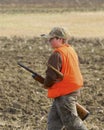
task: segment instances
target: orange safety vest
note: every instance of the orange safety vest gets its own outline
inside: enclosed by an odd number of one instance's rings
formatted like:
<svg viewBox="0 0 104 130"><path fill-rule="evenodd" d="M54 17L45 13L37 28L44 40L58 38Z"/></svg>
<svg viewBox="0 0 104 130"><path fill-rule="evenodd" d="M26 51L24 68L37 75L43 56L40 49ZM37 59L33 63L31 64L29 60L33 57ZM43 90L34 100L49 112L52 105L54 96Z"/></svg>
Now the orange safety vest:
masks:
<svg viewBox="0 0 104 130"><path fill-rule="evenodd" d="M54 98L68 94L77 90L81 87L83 86L83 80L80 70L79 66L78 59L77 55L75 51L70 45L66 44L65 44L60 47L54 50L54 52L59 52L62 58L62 68L61 72L62 72L64 76L63 80L58 82L53 85L48 90L48 97L50 98Z"/></svg>

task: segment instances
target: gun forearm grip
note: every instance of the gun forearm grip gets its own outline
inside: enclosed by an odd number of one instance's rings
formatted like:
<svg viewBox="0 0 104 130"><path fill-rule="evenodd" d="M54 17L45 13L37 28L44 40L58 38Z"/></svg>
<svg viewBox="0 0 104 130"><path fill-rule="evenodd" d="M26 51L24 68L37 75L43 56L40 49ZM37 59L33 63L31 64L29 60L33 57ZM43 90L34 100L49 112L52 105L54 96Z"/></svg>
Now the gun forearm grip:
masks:
<svg viewBox="0 0 104 130"><path fill-rule="evenodd" d="M34 79L42 84L44 84L44 78L42 76L33 74L32 76L33 78Z"/></svg>

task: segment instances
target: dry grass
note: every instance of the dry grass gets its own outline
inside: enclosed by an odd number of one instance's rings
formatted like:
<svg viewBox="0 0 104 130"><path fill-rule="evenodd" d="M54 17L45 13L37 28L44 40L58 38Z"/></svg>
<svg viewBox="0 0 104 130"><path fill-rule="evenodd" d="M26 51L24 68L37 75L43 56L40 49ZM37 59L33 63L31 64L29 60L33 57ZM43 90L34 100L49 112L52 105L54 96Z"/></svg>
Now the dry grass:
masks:
<svg viewBox="0 0 104 130"><path fill-rule="evenodd" d="M67 30L71 36L80 37L104 37L104 12L66 12L62 13L36 13L24 14L20 13L14 14L0 14L0 36L15 36L13 35L22 36L37 36L43 33L48 33L52 27L57 26L61 26L67 29Z"/></svg>

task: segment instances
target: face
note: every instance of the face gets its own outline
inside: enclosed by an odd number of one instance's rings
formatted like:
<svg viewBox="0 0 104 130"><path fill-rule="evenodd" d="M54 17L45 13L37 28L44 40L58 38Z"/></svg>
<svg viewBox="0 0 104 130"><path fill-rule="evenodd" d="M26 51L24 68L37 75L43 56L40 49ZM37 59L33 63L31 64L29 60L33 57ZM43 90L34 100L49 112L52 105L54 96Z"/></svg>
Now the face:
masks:
<svg viewBox="0 0 104 130"><path fill-rule="evenodd" d="M49 41L51 45L52 48L57 48L61 46L62 44L62 39L53 38L52 37Z"/></svg>

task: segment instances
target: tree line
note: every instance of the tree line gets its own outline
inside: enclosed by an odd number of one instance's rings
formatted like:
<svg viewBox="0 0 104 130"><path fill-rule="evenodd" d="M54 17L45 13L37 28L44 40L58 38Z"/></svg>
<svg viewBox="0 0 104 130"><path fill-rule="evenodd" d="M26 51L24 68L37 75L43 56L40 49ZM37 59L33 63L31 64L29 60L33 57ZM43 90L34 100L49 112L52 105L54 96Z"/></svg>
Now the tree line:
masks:
<svg viewBox="0 0 104 130"><path fill-rule="evenodd" d="M36 5L34 4L39 5L47 5L60 6L64 6L68 7L72 6L73 7L82 6L86 7L87 6L91 6L89 7L94 6L92 7L97 6L99 6L104 7L104 0L0 0L0 3L1 5L6 4L16 4L14 5L19 4L28 4L26 5L31 4L32 4Z"/></svg>

